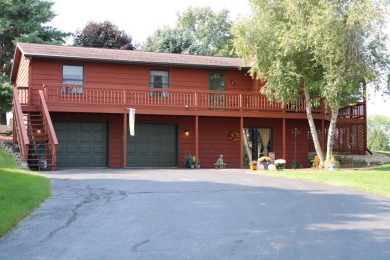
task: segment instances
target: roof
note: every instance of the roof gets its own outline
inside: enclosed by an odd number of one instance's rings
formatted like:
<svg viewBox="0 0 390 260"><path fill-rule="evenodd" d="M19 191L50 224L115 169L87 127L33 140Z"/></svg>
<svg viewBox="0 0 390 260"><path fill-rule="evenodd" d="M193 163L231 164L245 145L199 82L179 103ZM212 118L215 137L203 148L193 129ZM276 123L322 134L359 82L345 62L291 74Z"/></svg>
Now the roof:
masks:
<svg viewBox="0 0 390 260"><path fill-rule="evenodd" d="M67 60L88 61L98 62L121 63L132 64L155 65L188 67L207 68L231 69L246 68L250 68L243 65L242 59L236 58L209 56L182 54L152 52L125 50L82 47L59 45L36 44L28 43L17 43L15 54L15 58L20 57L21 54L27 57L38 58ZM13 67L12 72L13 75L14 69L18 69ZM16 58L15 62L19 62Z"/></svg>

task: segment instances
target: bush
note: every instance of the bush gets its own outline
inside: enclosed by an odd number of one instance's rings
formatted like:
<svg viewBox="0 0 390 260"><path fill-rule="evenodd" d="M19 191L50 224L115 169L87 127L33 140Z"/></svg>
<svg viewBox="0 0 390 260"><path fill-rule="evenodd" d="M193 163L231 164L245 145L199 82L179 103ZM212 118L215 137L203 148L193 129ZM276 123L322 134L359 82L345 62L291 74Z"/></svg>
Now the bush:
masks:
<svg viewBox="0 0 390 260"><path fill-rule="evenodd" d="M303 164L302 164L297 161L292 161L292 162L288 164L287 168L290 169L299 169L303 168Z"/></svg>

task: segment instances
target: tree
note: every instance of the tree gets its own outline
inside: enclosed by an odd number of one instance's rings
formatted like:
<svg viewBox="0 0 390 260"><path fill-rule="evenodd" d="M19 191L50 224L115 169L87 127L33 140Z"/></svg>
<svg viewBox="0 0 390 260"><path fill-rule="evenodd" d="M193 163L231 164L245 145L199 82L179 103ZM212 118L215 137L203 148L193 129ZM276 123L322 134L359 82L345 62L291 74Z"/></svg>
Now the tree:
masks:
<svg viewBox="0 0 390 260"><path fill-rule="evenodd" d="M89 47L105 48L110 49L135 50L137 47L137 45L132 43L132 37L124 32L119 30L117 26L108 21L102 22L97 22L89 21L82 31L77 31L74 35L74 45L78 46Z"/></svg>
<svg viewBox="0 0 390 260"><path fill-rule="evenodd" d="M14 52L15 44L15 40L19 41L53 43L64 43L64 39L68 34L60 31L52 27L42 25L50 21L56 16L52 9L54 2L43 0L31 0L27 1L17 0L0 0L0 74L9 74L12 65L11 62Z"/></svg>
<svg viewBox="0 0 390 260"><path fill-rule="evenodd" d="M199 45L197 45L193 35L187 31L175 28L171 28L166 26L161 29L157 29L152 36L147 37L146 41L141 48L146 51L150 51L172 53L193 54L200 55L208 55L208 50Z"/></svg>
<svg viewBox="0 0 390 260"><path fill-rule="evenodd" d="M367 132L368 148L373 151L390 151L390 118L386 116L382 115L373 115L368 118L368 130Z"/></svg>
<svg viewBox="0 0 390 260"><path fill-rule="evenodd" d="M230 30L232 23L229 18L229 11L225 9L217 13L212 11L211 7L189 7L183 14L178 13L178 20L173 28L166 27L156 30L152 36L148 37L142 48L143 50L163 52L183 53L213 56L234 56L232 41L232 37Z"/></svg>
<svg viewBox="0 0 390 260"><path fill-rule="evenodd" d="M5 125L7 124L6 117L6 113L12 110L12 90L8 77L4 76L0 76L0 124Z"/></svg>
<svg viewBox="0 0 390 260"><path fill-rule="evenodd" d="M1 97L0 113L1 123L6 122L6 113L12 108L12 99L8 97L11 92L10 86L6 79L9 76L12 65L12 60L14 53L15 45L15 41L42 43L48 43L57 44L65 42L64 38L70 34L61 31L49 26L42 25L52 20L56 15L52 10L53 2L44 0L0 0L0 76L2 77L0 81L0 88L2 92Z"/></svg>
<svg viewBox="0 0 390 260"><path fill-rule="evenodd" d="M322 163L329 160L332 154L334 130L336 126L339 108L345 104L352 102L363 93L362 89L368 82L379 83L383 70L388 72L389 68L388 54L381 34L388 9L388 3L384 0L351 0L332 1L322 0L277 0L273 1L261 0L251 0L252 8L252 16L239 22L234 26L233 30L235 37L234 44L236 53L251 65L251 75L265 82L265 86L260 91L269 98L286 103L293 102L303 93L307 104L307 116L316 151ZM330 126L328 132L326 158L324 158L311 111L312 103L310 97L313 93L322 95L330 108L331 116Z"/></svg>
<svg viewBox="0 0 390 260"><path fill-rule="evenodd" d="M232 24L229 18L229 12L226 8L217 13L213 11L210 7L189 7L186 11L181 14L178 14L177 28L190 32L196 40L196 43L208 51L207 55L216 56L224 56L226 57L235 55L232 51L233 47L232 35L230 31Z"/></svg>

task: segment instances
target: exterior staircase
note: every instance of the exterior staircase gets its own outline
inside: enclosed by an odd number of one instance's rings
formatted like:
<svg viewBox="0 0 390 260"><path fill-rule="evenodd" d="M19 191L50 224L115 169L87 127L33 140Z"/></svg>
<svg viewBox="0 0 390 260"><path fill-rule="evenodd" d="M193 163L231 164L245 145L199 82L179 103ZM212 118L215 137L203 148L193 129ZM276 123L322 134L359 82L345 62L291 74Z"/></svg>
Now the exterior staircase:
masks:
<svg viewBox="0 0 390 260"><path fill-rule="evenodd" d="M49 139L43 117L41 112L28 112L24 114L24 121L26 125L27 133L29 141L28 152L28 158L27 160L29 168L33 170L54 170L53 166L53 153L52 148L50 145Z"/></svg>

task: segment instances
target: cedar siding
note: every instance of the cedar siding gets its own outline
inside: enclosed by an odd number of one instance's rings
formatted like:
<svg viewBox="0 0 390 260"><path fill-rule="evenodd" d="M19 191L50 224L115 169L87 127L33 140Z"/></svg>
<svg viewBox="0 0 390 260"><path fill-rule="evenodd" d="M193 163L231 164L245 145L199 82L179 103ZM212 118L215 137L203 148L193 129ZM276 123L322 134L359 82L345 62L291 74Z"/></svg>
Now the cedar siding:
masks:
<svg viewBox="0 0 390 260"><path fill-rule="evenodd" d="M16 84L19 86L29 86L29 71L30 59L26 57L22 56L20 59L20 67L18 73L17 80Z"/></svg>
<svg viewBox="0 0 390 260"><path fill-rule="evenodd" d="M306 117L306 107L303 97L292 104L285 104L269 100L259 92L263 84L247 74L249 67L243 65L241 59L132 51L115 50L62 46L18 43L15 53L15 63L12 69L11 81L14 86L14 97L18 99L21 105L20 109L14 109L14 114L21 110L25 119L15 123L20 130L14 138L15 143L20 143L23 128L27 129L31 148L36 144L49 143L50 140L38 140L34 133L44 127L43 133L49 132L56 135L50 127L50 120L61 125L74 122L98 122L107 124L107 166L111 168L132 167L126 158L131 158L132 162L146 160L133 153L138 153L135 144L146 144L144 148L154 150L159 154L167 149L150 143L154 136L149 136L149 140L137 140L140 136L135 133L135 137L128 136L129 128L129 108L136 108L135 124L143 123L158 134L158 126L171 125L169 135L177 140L170 143L169 152L174 151L169 162L177 162L176 167L185 167L185 156L189 153L198 158L202 167L212 168L221 153L228 168L243 167L243 129L271 129L270 146L277 158L285 158L288 164L295 159L308 167L308 154L313 151L313 145L309 135L309 129ZM366 148L365 133L366 118L364 101L349 106L340 110L340 121L336 132L339 144L334 147L341 147L359 154L364 153ZM318 130L321 134L321 144L325 144L323 137L330 118L321 97L313 97L313 116ZM62 84L62 73L63 65L75 65L83 67L83 85ZM161 70L169 72L169 89L150 89L150 70ZM208 91L210 73L224 73L224 91ZM33 126L32 130L22 124L26 122L30 123L41 114L48 118L43 125ZM57 143L50 143L47 150L53 149L52 153L39 160L52 160L55 165ZM83 90L79 93L69 93L63 90L75 86ZM291 131L297 127L301 133L296 138L297 147L295 155L295 139ZM240 133L239 141L228 140L232 132ZM127 138L132 138L130 148ZM43 113L46 105L49 113ZM68 144L58 143L63 148Z"/></svg>

